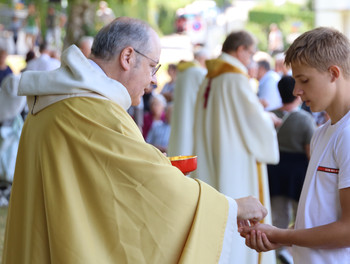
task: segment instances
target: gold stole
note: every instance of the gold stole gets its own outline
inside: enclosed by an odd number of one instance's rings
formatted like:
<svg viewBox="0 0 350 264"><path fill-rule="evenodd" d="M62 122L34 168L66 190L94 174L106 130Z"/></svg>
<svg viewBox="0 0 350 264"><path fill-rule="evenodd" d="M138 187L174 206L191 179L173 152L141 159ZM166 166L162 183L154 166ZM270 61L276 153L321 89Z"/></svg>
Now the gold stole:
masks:
<svg viewBox="0 0 350 264"><path fill-rule="evenodd" d="M262 176L263 178L262 164L259 162L257 162L257 167L258 179L259 195L259 199L263 206L264 205L265 205L264 197L263 180ZM260 251L258 254L258 264L262 263L261 262L262 253ZM264 220L264 219L262 219L261 221L263 224Z"/></svg>
<svg viewBox="0 0 350 264"><path fill-rule="evenodd" d="M239 73L244 75L248 78L250 77L243 71L237 67L230 64L220 59L214 59L212 60L208 60L206 61L206 65L208 69L208 74L207 72L206 78L211 79L216 77L222 74L227 73Z"/></svg>
<svg viewBox="0 0 350 264"><path fill-rule="evenodd" d="M179 62L177 66L177 70L181 72L187 70L189 68L198 66L198 64L195 64L197 63L190 61L191 62L184 61L180 61L182 62Z"/></svg>
<svg viewBox="0 0 350 264"><path fill-rule="evenodd" d="M206 61L206 65L208 69L208 74L207 72L206 78L208 78L208 84L206 88L206 90L204 94L204 108L206 108L208 100L211 87L211 83L212 79L222 74L227 73L235 73L242 74L249 78L249 76L243 71L237 67L230 64L220 59L214 59L212 60L208 60Z"/></svg>

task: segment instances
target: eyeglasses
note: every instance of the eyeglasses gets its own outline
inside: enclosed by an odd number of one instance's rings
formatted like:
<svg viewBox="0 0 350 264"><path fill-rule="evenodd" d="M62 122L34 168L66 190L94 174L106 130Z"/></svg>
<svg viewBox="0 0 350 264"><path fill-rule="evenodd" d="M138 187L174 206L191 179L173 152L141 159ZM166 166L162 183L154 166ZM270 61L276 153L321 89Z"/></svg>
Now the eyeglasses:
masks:
<svg viewBox="0 0 350 264"><path fill-rule="evenodd" d="M153 77L155 75L161 66L161 64L158 64L158 63L158 62L150 58L144 54L134 48L135 52L146 58L150 60L156 64L157 64L154 68L153 66L153 68L151 73Z"/></svg>

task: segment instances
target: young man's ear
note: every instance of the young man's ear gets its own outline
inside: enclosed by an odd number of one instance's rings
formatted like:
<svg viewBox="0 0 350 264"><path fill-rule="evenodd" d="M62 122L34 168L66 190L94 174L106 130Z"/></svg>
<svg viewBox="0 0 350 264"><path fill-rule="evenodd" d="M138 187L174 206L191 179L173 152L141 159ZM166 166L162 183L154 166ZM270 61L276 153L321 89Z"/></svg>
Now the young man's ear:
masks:
<svg viewBox="0 0 350 264"><path fill-rule="evenodd" d="M125 48L121 51L119 59L120 59L120 64L122 69L126 71L130 70L132 67L135 60L135 52L133 48L129 46Z"/></svg>
<svg viewBox="0 0 350 264"><path fill-rule="evenodd" d="M328 71L330 72L331 76L331 80L332 82L339 78L340 74L340 68L338 66L334 65L333 65L329 67Z"/></svg>

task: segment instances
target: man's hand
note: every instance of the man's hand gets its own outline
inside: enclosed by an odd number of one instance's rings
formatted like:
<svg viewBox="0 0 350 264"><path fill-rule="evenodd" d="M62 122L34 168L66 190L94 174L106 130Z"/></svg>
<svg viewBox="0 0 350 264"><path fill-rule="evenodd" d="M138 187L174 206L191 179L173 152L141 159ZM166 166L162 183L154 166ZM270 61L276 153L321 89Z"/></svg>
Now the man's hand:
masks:
<svg viewBox="0 0 350 264"><path fill-rule="evenodd" d="M282 125L282 119L278 117L277 116L277 115L272 112L268 112L273 122L275 127L278 127Z"/></svg>
<svg viewBox="0 0 350 264"><path fill-rule="evenodd" d="M239 220L250 220L256 222L260 221L262 219L267 215L267 211L265 207L259 202L259 200L252 196L247 196L249 197L245 197L238 199L234 199L237 203L238 207L237 218Z"/></svg>
<svg viewBox="0 0 350 264"><path fill-rule="evenodd" d="M265 109L269 104L268 104L267 100L263 99L259 99L260 102Z"/></svg>

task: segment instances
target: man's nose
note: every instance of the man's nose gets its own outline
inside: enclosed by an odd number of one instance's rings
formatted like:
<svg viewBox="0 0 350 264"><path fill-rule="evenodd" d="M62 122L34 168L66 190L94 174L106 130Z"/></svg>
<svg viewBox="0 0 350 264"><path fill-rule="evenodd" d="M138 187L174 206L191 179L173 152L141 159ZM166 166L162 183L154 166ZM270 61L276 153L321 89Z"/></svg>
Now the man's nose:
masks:
<svg viewBox="0 0 350 264"><path fill-rule="evenodd" d="M154 74L151 79L151 86L155 85L156 87L157 85L157 76L158 75Z"/></svg>

